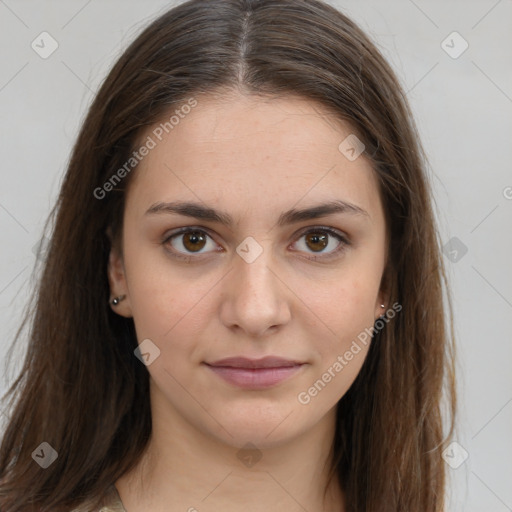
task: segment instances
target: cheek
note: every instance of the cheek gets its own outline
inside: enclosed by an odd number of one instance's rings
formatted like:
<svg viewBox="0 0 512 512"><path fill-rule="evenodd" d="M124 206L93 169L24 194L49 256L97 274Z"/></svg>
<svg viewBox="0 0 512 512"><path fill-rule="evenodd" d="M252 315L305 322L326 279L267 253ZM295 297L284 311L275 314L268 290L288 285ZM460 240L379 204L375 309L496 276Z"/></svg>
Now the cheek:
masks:
<svg viewBox="0 0 512 512"><path fill-rule="evenodd" d="M173 345L184 344L202 327L197 324L198 316L207 298L208 292L214 283L205 278L200 280L185 278L176 265L171 265L161 253L153 248L141 248L127 240L125 248L125 266L133 317L139 341L145 338L150 338L159 346L165 347L172 341Z"/></svg>
<svg viewBox="0 0 512 512"><path fill-rule="evenodd" d="M315 411L316 415L323 414L336 404L348 390L358 375L368 353L372 337L370 328L374 325L373 314L375 296L373 288L363 286L357 281L352 281L346 286L333 289L321 301L317 299L314 307L320 312L319 316L324 320L323 331L328 333L326 337L310 335L310 343L317 355L313 370L300 390L302 394L297 397L300 404L311 404L310 412Z"/></svg>
<svg viewBox="0 0 512 512"><path fill-rule="evenodd" d="M378 284L376 280L361 278L352 273L345 276L341 274L324 283L311 286L303 287L298 294L302 299L304 304L319 320L331 337L333 342L341 341L358 330L373 325L375 301L378 291Z"/></svg>
<svg viewBox="0 0 512 512"><path fill-rule="evenodd" d="M309 288L309 295L304 289L303 296L308 298L306 302L317 318L316 327L323 335L314 336L312 330L309 337L311 345L317 353L317 363L315 371L316 378L329 383L328 387L331 391L324 394L326 400L328 395L342 395L357 376L367 354L371 340L371 328L374 324L374 314L375 298L379 287L371 279L352 277L346 279L340 278L335 286L324 287L322 293L316 293Z"/></svg>

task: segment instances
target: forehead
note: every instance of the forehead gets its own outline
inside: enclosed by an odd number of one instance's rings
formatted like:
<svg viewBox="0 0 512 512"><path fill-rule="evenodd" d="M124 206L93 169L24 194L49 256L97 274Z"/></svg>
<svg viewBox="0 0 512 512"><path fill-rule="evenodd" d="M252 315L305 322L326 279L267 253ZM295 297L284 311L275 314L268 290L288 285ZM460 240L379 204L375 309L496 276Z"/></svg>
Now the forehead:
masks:
<svg viewBox="0 0 512 512"><path fill-rule="evenodd" d="M376 176L369 161L363 156L351 161L339 149L340 144L355 132L350 125L336 118L320 105L304 98L294 96L275 98L233 94L225 97L211 96L197 96L195 108L184 109L170 121L180 104L142 135L142 142L151 138L154 146L142 160L134 174L129 199L141 208L157 201L183 199L199 200L209 204L223 204L225 210L231 203L235 215L243 210L265 207L272 208L273 204L290 207L299 202L304 206L318 199L326 200L343 199L363 206L373 218L376 214L379 200Z"/></svg>

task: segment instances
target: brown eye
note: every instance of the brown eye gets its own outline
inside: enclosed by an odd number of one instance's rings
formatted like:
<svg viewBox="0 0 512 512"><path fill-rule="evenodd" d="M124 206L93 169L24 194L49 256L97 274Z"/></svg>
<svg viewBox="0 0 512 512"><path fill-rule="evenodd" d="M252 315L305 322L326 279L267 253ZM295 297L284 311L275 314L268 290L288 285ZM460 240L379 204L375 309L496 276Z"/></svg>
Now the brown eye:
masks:
<svg viewBox="0 0 512 512"><path fill-rule="evenodd" d="M299 241L295 243L300 246L297 248L302 252L317 253L318 256L314 255L306 258L311 260L322 259L328 259L331 257L335 257L346 249L350 245L350 241L340 233L330 228L318 227L305 232L300 236ZM305 242L301 242L303 238Z"/></svg>
<svg viewBox="0 0 512 512"><path fill-rule="evenodd" d="M313 251L318 252L322 251L328 244L328 235L324 234L319 234L315 232L311 232L306 235L306 242L307 246L313 250Z"/></svg>
<svg viewBox="0 0 512 512"><path fill-rule="evenodd" d="M215 244L210 236L203 230L187 228L184 228L179 231L172 234L162 241L164 245L170 246L167 250L174 256L178 258L185 259L189 258L192 254L203 255L207 252L214 252L216 244ZM211 247L207 247L209 243Z"/></svg>
<svg viewBox="0 0 512 512"><path fill-rule="evenodd" d="M206 238L202 232L198 231L191 231L183 234L183 245L187 250L192 252L201 250L205 244Z"/></svg>

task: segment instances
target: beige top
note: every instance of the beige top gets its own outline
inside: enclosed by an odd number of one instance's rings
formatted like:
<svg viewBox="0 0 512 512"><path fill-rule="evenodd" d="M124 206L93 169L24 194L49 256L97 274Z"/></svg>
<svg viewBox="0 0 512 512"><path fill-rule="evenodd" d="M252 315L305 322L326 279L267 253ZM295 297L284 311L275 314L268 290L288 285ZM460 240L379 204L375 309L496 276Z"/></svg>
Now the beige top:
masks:
<svg viewBox="0 0 512 512"><path fill-rule="evenodd" d="M101 508L99 512L126 512L116 487L113 483L109 490L109 492L105 498L105 505Z"/></svg>
<svg viewBox="0 0 512 512"><path fill-rule="evenodd" d="M102 502L102 506L97 510L93 511L87 510L81 507L73 509L72 512L127 512L124 507L116 487L112 484L106 494Z"/></svg>

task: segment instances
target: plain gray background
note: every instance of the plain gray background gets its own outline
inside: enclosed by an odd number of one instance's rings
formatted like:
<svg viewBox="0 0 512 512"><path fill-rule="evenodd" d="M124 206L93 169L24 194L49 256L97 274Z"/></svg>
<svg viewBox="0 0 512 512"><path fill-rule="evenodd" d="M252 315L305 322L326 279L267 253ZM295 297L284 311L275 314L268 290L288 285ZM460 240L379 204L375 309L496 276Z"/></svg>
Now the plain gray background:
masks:
<svg viewBox="0 0 512 512"><path fill-rule="evenodd" d="M408 94L430 162L439 223L454 300L455 326L458 344L459 430L453 459L467 452L468 458L456 468L449 467L451 506L445 511L484 512L512 511L512 379L511 375L512 345L510 322L512 315L512 169L512 0L434 1L419 0L369 1L331 1L365 29L393 65ZM32 287L30 276L35 262L34 248L40 240L42 226L55 200L74 139L87 108L113 62L146 24L174 3L166 1L44 1L0 0L0 33L2 64L0 71L1 187L0 194L0 314L2 378L0 392L4 393L18 368L12 368L4 375L4 359ZM59 44L55 52L44 59L30 46L44 30ZM21 364L21 350L13 361Z"/></svg>

